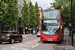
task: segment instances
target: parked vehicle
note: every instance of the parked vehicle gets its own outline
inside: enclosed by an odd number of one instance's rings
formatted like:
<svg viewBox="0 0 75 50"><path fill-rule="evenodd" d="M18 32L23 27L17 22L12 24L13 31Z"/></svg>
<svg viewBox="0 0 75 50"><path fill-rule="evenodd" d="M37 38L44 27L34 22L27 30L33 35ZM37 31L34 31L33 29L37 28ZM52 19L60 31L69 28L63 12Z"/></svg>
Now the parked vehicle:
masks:
<svg viewBox="0 0 75 50"><path fill-rule="evenodd" d="M40 37L40 31L37 32L37 37Z"/></svg>
<svg viewBox="0 0 75 50"><path fill-rule="evenodd" d="M16 41L22 42L23 37L21 36L23 35L16 33L18 32L12 31L8 31L10 32L0 32L0 44L3 42L8 42L12 44L13 43Z"/></svg>

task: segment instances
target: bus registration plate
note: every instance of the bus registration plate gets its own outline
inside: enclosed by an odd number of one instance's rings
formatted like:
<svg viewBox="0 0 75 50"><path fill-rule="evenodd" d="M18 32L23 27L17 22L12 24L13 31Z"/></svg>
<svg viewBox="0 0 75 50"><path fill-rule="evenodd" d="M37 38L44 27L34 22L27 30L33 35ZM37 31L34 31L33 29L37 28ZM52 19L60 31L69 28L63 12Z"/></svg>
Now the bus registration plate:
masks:
<svg viewBox="0 0 75 50"><path fill-rule="evenodd" d="M52 39L48 39L48 41L52 41Z"/></svg>
<svg viewBox="0 0 75 50"><path fill-rule="evenodd" d="M51 41L53 40L49 40L47 41Z"/></svg>

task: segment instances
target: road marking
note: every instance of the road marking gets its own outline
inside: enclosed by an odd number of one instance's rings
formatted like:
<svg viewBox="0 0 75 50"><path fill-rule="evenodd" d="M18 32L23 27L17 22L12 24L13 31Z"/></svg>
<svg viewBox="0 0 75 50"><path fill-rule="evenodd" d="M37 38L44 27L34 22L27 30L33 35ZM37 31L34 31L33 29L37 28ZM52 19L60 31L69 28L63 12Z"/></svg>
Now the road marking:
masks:
<svg viewBox="0 0 75 50"><path fill-rule="evenodd" d="M63 50L64 46L63 47L62 45L61 50Z"/></svg>
<svg viewBox="0 0 75 50"><path fill-rule="evenodd" d="M16 47L21 45L23 44L18 44L20 45L17 45L10 48L16 49L27 50L23 48L18 48Z"/></svg>
<svg viewBox="0 0 75 50"><path fill-rule="evenodd" d="M38 41L38 39L36 39L32 41L26 42L25 43L21 43L22 44L15 45L11 47L13 49L29 50L29 49L19 48L19 46L28 46L28 48L32 47L33 48L37 46L40 44L34 43L33 43ZM25 45L24 45L25 44ZM26 44L27 44L27 45ZM30 45L31 44L31 45Z"/></svg>
<svg viewBox="0 0 75 50"><path fill-rule="evenodd" d="M34 45L36 46L32 46L32 48L33 48L39 45L39 44Z"/></svg>
<svg viewBox="0 0 75 50"><path fill-rule="evenodd" d="M62 46L58 49L61 50Z"/></svg>

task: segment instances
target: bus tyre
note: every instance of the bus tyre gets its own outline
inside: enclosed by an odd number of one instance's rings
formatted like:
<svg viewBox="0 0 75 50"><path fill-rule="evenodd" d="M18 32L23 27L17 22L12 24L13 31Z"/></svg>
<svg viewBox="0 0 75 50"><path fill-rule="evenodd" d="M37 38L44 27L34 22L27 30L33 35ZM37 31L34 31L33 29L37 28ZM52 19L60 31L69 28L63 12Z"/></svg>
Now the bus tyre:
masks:
<svg viewBox="0 0 75 50"><path fill-rule="evenodd" d="M18 41L21 42L22 42L22 38L21 40Z"/></svg>

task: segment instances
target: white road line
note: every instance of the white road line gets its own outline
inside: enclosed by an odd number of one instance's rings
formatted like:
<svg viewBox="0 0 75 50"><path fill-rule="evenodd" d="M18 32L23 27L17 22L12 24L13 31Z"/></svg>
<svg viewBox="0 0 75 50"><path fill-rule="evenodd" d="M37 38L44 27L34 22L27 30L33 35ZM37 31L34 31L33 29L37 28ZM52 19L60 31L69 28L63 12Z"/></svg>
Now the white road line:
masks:
<svg viewBox="0 0 75 50"><path fill-rule="evenodd" d="M32 48L33 48L39 45L39 44L34 45L36 46L32 46Z"/></svg>
<svg viewBox="0 0 75 50"><path fill-rule="evenodd" d="M10 48L13 48L22 44L17 44L19 45L15 45L12 47Z"/></svg>
<svg viewBox="0 0 75 50"><path fill-rule="evenodd" d="M30 49L18 48L18 46L28 46L30 48L30 47L34 48L35 47L38 46L40 44L34 43L34 41L37 42L38 41L38 39L36 39L32 41L26 42L24 43L23 44L21 43L21 44L15 45L11 47L13 49L29 50ZM29 44L31 43L31 45L28 45ZM25 44L25 45L24 45ZM27 45L26 45L27 44Z"/></svg>
<svg viewBox="0 0 75 50"><path fill-rule="evenodd" d="M16 47L21 45L23 44L18 44L20 45L17 45L10 48L16 49L27 50L23 48L18 48Z"/></svg>
<svg viewBox="0 0 75 50"><path fill-rule="evenodd" d="M19 48L16 47L12 49L16 49L27 50L23 48Z"/></svg>

